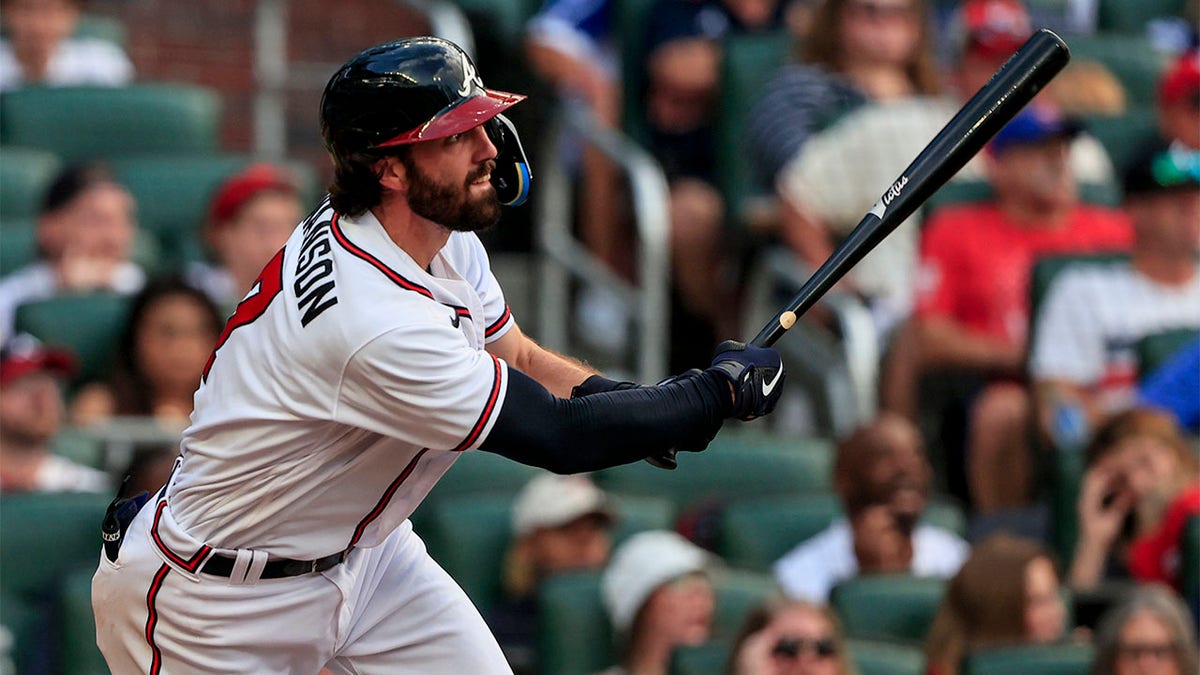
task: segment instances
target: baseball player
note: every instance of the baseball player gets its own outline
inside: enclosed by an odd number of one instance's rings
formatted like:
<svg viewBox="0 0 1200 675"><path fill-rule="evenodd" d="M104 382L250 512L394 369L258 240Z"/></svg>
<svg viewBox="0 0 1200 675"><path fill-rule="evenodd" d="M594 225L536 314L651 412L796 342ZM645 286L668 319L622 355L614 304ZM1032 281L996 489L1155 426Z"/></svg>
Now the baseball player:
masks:
<svg viewBox="0 0 1200 675"><path fill-rule="evenodd" d="M336 168L330 194L296 229L231 316L204 371L176 467L166 485L146 501L115 502L105 521L105 545L92 586L99 647L115 673L315 673L325 666L338 673L510 673L494 638L463 591L428 555L407 518L461 453L480 449L561 473L592 471L659 455L672 448L702 451L727 417L749 419L769 413L777 402L784 368L776 351L726 342L711 365L651 387L610 381L577 362L543 349L523 334L507 306L475 231L498 222L501 202L518 203L528 191L529 173L513 126L499 114L525 97L485 88L466 54L448 41L428 37L401 40L365 50L346 63L328 83L320 105L322 133Z"/></svg>

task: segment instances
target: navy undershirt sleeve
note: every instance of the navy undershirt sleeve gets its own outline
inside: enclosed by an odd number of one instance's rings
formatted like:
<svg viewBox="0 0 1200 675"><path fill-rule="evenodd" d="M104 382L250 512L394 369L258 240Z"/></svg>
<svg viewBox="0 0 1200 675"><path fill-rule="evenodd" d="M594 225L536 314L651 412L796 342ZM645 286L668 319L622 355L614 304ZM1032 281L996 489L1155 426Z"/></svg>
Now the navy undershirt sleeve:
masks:
<svg viewBox="0 0 1200 675"><path fill-rule="evenodd" d="M520 371L510 368L507 392L496 422L480 449L502 455L516 461L563 474L593 471L640 460L683 443L705 429L715 429L728 414L732 404L729 395L722 395L728 386L726 379L718 373L708 372L662 385L612 391L571 399L556 398L540 384Z"/></svg>

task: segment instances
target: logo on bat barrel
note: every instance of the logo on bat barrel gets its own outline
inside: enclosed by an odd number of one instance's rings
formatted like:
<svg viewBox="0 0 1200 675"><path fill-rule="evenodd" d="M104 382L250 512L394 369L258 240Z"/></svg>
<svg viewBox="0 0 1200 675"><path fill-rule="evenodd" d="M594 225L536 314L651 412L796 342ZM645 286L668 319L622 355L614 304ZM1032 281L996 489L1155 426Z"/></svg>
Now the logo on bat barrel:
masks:
<svg viewBox="0 0 1200 675"><path fill-rule="evenodd" d="M907 176L903 176L892 185L882 197L883 206L889 206L891 202L899 196L903 188L907 185L908 181Z"/></svg>

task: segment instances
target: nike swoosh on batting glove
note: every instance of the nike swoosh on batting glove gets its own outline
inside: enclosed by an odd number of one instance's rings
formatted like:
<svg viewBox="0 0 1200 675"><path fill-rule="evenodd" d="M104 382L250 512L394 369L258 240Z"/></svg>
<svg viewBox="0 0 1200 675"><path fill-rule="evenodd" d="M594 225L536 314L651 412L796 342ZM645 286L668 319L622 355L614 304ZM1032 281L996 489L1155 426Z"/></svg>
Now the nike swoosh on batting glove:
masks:
<svg viewBox="0 0 1200 675"><path fill-rule="evenodd" d="M749 420L766 415L773 411L781 395L786 374L780 355L776 350L747 344L727 339L718 346L710 368L722 374L731 382L733 391L733 409L731 416L743 420Z"/></svg>

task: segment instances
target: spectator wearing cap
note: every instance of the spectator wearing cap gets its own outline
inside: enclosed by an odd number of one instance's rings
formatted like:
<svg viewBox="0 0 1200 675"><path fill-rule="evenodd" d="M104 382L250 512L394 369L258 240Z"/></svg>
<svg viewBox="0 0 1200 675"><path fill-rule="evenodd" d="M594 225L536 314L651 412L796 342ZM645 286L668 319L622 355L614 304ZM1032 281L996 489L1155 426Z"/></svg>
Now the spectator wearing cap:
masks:
<svg viewBox="0 0 1200 675"><path fill-rule="evenodd" d="M225 180L213 194L203 232L205 241L214 256L215 264L192 263L186 275L189 282L205 291L222 309L232 310L253 286L263 267L284 244L303 216L303 208L298 187L293 177L282 167L264 163L252 165Z"/></svg>
<svg viewBox="0 0 1200 675"><path fill-rule="evenodd" d="M6 33L0 40L0 91L7 91L31 84L54 86L124 86L133 79L134 68L120 46L105 40L74 35L84 6L84 0L6 0L2 17Z"/></svg>
<svg viewBox="0 0 1200 675"><path fill-rule="evenodd" d="M709 641L715 598L711 578L720 566L717 559L676 533L667 531L645 531L632 536L618 547L602 576L601 589L604 603L621 648L618 665L606 671L606 675L667 675L672 652L676 647L701 645Z"/></svg>
<svg viewBox="0 0 1200 675"><path fill-rule="evenodd" d="M1139 339L1152 334L1182 328L1200 329L1200 151L1163 141L1151 146L1129 167L1123 182L1125 209L1133 221L1134 241L1129 261L1067 270L1057 277L1041 307L1037 333L1030 352L1029 371L1034 385L1039 425L1045 437L1060 447L1078 447L1088 441L1088 429L1099 427L1106 418L1135 404L1138 368L1135 346ZM1067 427L1059 423L1065 415L1076 415L1086 424Z"/></svg>
<svg viewBox="0 0 1200 675"><path fill-rule="evenodd" d="M611 547L611 528L615 519L615 513L606 494L585 475L563 476L544 473L527 482L514 501L511 515L512 539L505 560L503 587L505 599L490 611L486 618L515 673L537 673L536 659L538 642L536 599L538 586L547 576L568 571L599 570L607 563Z"/></svg>
<svg viewBox="0 0 1200 675"><path fill-rule="evenodd" d="M54 453L53 444L63 426L65 415L60 385L74 373L74 362L69 354L48 348L26 333L9 338L0 352L0 493L75 491L101 492L109 488L109 479L105 473L73 462Z"/></svg>
<svg viewBox="0 0 1200 675"><path fill-rule="evenodd" d="M1194 48L1178 56L1160 80L1156 99L1157 119L1160 133L1166 138L1181 143L1194 150L1200 150L1200 49Z"/></svg>
<svg viewBox="0 0 1200 675"><path fill-rule="evenodd" d="M135 293L145 284L145 273L132 259L135 238L137 233L135 202L132 196L105 165L94 163L68 166L54 179L43 198L37 221L38 260L6 276L0 283L0 337L11 335L16 308L21 304L75 292L107 291L127 295Z"/></svg>
<svg viewBox="0 0 1200 675"><path fill-rule="evenodd" d="M1130 249L1132 234L1129 219L1121 212L1078 202L1075 178L1068 160L1068 143L1078 128L1051 107L1033 104L1022 111L994 137L986 156L995 197L983 202L949 206L932 214L922 234L916 302L911 329L915 348L902 355L909 361L891 365L890 376L903 375L912 411L916 408L919 377L933 373L969 374L980 382L977 391L968 401L955 402L966 407L965 469L967 498L981 513L1029 505L1033 469L1027 437L1032 411L1027 389L1023 384L1028 318L1029 277L1037 256Z"/></svg>
<svg viewBox="0 0 1200 675"><path fill-rule="evenodd" d="M860 575L890 573L947 578L955 574L969 552L968 544L954 533L940 527L919 523L931 490L932 472L917 428L905 418L886 413L857 430L838 445L832 479L846 515L790 551L772 566L775 577L788 597L818 604L827 603L831 589L841 582Z"/></svg>

